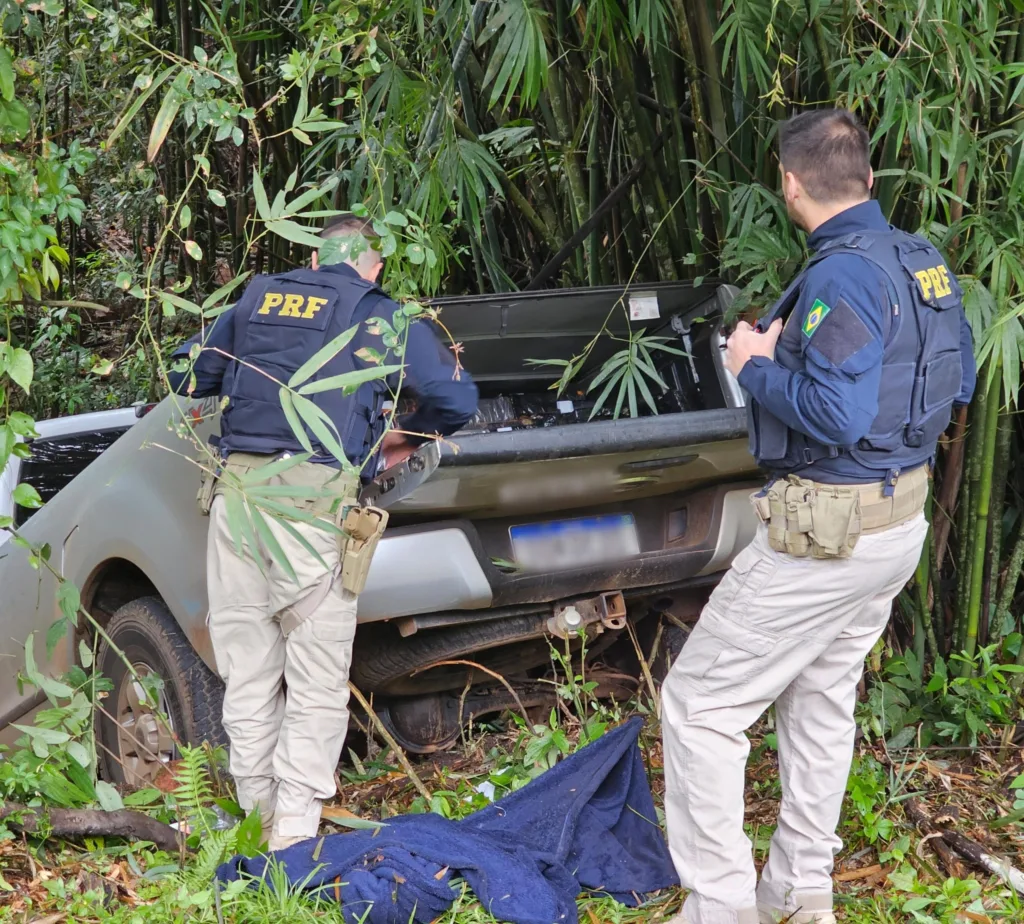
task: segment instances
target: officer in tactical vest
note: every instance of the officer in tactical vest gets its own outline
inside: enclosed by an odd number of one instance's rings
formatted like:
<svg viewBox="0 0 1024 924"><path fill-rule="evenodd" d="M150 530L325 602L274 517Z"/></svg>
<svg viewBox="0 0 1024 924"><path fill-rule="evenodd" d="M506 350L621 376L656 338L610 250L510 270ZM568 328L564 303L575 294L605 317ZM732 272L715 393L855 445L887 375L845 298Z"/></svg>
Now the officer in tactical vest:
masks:
<svg viewBox="0 0 1024 924"><path fill-rule="evenodd" d="M781 182L790 218L807 231L812 257L767 316L754 327L741 321L727 343L726 364L749 395L751 450L770 479L753 501L762 524L751 544L740 553L710 598L662 689L668 838L674 863L689 894L679 921L695 924L833 923L831 871L841 841L835 836L855 742L854 704L864 661L889 620L891 602L916 569L928 527L923 512L928 486L928 468L954 407L968 403L976 381L971 336L963 311L961 288L940 253L926 240L891 227L870 195L869 137L851 113L837 110L805 112L780 125ZM750 746L744 732L775 703L783 803L759 885L744 827L744 769Z"/></svg>
<svg viewBox="0 0 1024 924"><path fill-rule="evenodd" d="M259 547L238 555L227 518L224 479L199 494L210 517L208 552L209 625L218 668L225 682L223 724L230 743L230 768L243 809L260 808L266 838L272 851L317 834L323 800L335 794L335 773L348 725L348 680L356 621L357 597L384 520L355 505L360 478L346 473L313 432L306 433L315 455L269 479L270 484L315 489L315 501L289 500L344 524L347 539L307 521L267 522L273 539L284 551L294 574L285 573L262 536ZM281 404L280 387L312 356L352 326L359 326L353 340L307 381L325 380L366 366L358 357L364 347L387 353L367 319L379 317L389 320L398 308L375 283L383 264L367 223L350 215L329 225L322 234L349 255L345 262L313 268L254 278L235 306L204 333L178 348L174 357L188 357L196 343L202 347L190 370L170 373L171 389L197 397L226 396L218 447L223 470L242 476L286 456L305 452ZM382 438L388 465L401 461L431 435L454 433L476 413L477 388L424 321L409 327L402 389L416 396L415 411ZM335 388L308 395L334 425L348 461L372 475L370 453L385 431L383 406L398 382L377 378L350 394Z"/></svg>

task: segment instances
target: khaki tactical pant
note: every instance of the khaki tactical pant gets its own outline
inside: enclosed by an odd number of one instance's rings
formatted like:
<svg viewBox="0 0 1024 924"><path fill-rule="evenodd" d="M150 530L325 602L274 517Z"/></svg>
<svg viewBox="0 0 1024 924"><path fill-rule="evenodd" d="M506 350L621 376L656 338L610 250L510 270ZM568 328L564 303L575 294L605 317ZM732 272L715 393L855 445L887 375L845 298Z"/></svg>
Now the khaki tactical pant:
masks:
<svg viewBox="0 0 1024 924"><path fill-rule="evenodd" d="M752 924L772 920L801 909L801 919L813 920L812 913L832 910L832 862L842 843L836 833L852 758L855 732L854 707L864 661L886 626L893 600L915 570L927 532L927 522L920 513L908 522L860 537L849 559L798 558L771 550L764 525L715 590L663 686L662 703L668 839L673 860L684 886L691 891L683 910L687 924ZM744 824L744 770L750 747L745 731L775 702L782 795L778 824L759 887Z"/></svg>
<svg viewBox="0 0 1024 924"><path fill-rule="evenodd" d="M230 770L236 783L240 805L248 811L259 805L266 835L280 839L316 836L322 801L336 793L335 775L348 725L348 680L356 622L356 597L341 587L339 546L336 535L301 522L289 523L320 554L321 564L288 531L268 517L267 522L295 572L295 581L284 572L261 540L259 549L245 548L244 558L238 555L228 523L224 496L217 496L211 509L208 548L209 625L218 670L226 685L223 707L223 724L230 743ZM289 483L320 486L335 473L326 467L305 463L284 474Z"/></svg>

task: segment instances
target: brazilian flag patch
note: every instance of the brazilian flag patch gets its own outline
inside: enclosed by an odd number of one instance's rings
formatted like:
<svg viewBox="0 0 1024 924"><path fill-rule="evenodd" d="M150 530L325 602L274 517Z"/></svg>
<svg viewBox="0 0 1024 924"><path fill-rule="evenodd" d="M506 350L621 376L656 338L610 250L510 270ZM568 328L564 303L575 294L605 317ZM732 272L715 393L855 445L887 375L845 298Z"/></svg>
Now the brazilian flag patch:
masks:
<svg viewBox="0 0 1024 924"><path fill-rule="evenodd" d="M802 327L802 332L806 337L810 338L821 323L831 310L830 306L826 305L822 300L816 299L810 309L804 320Z"/></svg>

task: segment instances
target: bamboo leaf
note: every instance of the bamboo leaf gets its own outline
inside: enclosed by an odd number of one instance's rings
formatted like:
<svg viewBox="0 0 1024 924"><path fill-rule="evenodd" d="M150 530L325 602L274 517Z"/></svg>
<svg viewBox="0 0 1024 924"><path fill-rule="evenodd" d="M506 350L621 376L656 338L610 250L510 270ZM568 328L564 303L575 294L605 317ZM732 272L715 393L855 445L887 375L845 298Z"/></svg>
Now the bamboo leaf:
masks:
<svg viewBox="0 0 1024 924"><path fill-rule="evenodd" d="M613 419L619 419L626 394L628 377L625 371L619 380L619 386L615 406L613 412Z"/></svg>
<svg viewBox="0 0 1024 924"><path fill-rule="evenodd" d="M191 75L186 71L181 71L166 93L152 125L147 153L147 160L152 164L164 142L184 99L187 88L191 80Z"/></svg>
<svg viewBox="0 0 1024 924"><path fill-rule="evenodd" d="M286 519L278 519L277 523L283 529L309 554L312 559L325 569L329 568L321 555L293 524ZM325 526L330 526L324 521L318 521L318 523L324 523Z"/></svg>
<svg viewBox="0 0 1024 924"><path fill-rule="evenodd" d="M297 454L276 460L268 464L252 470L238 477L239 484L246 486L253 486L264 484L273 478L283 474L300 464L309 461L309 455Z"/></svg>
<svg viewBox="0 0 1024 924"><path fill-rule="evenodd" d="M607 361L605 363L592 380L586 391L589 392L596 388L605 378L628 361L629 355L627 351L621 351Z"/></svg>
<svg viewBox="0 0 1024 924"><path fill-rule="evenodd" d="M172 292L166 291L157 291L156 296L160 302L179 308L191 314L202 314L202 309L198 305Z"/></svg>
<svg viewBox="0 0 1024 924"><path fill-rule="evenodd" d="M294 389L305 382L344 349L352 340L359 328L357 324L344 331L319 350L296 370L289 380L288 385Z"/></svg>
<svg viewBox="0 0 1024 924"><path fill-rule="evenodd" d="M286 553L274 534L272 528L257 508L249 507L256 532L272 558L293 582L297 582L297 577L293 566Z"/></svg>
<svg viewBox="0 0 1024 924"><path fill-rule="evenodd" d="M313 455L314 449L305 428L296 412L291 392L287 388L282 386L279 390L279 397L284 414L297 440L308 454Z"/></svg>
<svg viewBox="0 0 1024 924"><path fill-rule="evenodd" d="M12 56L6 47L0 44L0 96L8 102L14 100L15 88L15 79Z"/></svg>
<svg viewBox="0 0 1024 924"><path fill-rule="evenodd" d="M343 463L347 462L347 457L341 444L339 435L335 425L321 408L308 399L298 395L293 395L294 407L303 421L317 438L326 451L337 460Z"/></svg>
<svg viewBox="0 0 1024 924"><path fill-rule="evenodd" d="M308 190L303 193L287 205L287 214L293 215L299 213L304 208L317 200L327 195L337 187L339 181L337 177L333 176L321 185Z"/></svg>
<svg viewBox="0 0 1024 924"><path fill-rule="evenodd" d="M640 369L640 363L638 359L638 370L635 379L636 385L640 392L645 402L651 410L653 414L658 415L658 409L648 385L643 373Z"/></svg>
<svg viewBox="0 0 1024 924"><path fill-rule="evenodd" d="M279 522L284 520L314 525L328 532L339 535L343 535L343 530L336 526L332 520L323 518L309 511L295 507L294 505L278 501L271 497L259 498L259 507L272 514L276 514Z"/></svg>
<svg viewBox="0 0 1024 924"><path fill-rule="evenodd" d="M649 354L645 351L641 349L642 355L638 355L635 361L638 368L663 389L667 391L668 386L658 372L651 361Z"/></svg>
<svg viewBox="0 0 1024 924"><path fill-rule="evenodd" d="M283 217L285 205L286 190L283 189L278 191L271 206L271 216L274 220Z"/></svg>
<svg viewBox="0 0 1024 924"><path fill-rule="evenodd" d="M612 390L621 377L621 375L611 377L595 403L588 420L591 420L599 413Z"/></svg>
<svg viewBox="0 0 1024 924"><path fill-rule="evenodd" d="M288 219L277 218L266 222L267 228L274 233L290 242L319 249L324 242L315 229L308 229Z"/></svg>
<svg viewBox="0 0 1024 924"><path fill-rule="evenodd" d="M253 171L253 191L256 207L258 217L264 221L269 221L271 217L271 211L266 191L259 172L254 166Z"/></svg>
<svg viewBox="0 0 1024 924"><path fill-rule="evenodd" d="M250 487L245 487L244 492L247 499L257 498L261 499L268 498L284 498L300 500L307 500L327 496L323 491L315 488L290 485L272 485L260 484Z"/></svg>
<svg viewBox="0 0 1024 924"><path fill-rule="evenodd" d="M108 150L131 123L146 102L176 69L175 66L170 66L165 69L155 78L151 78L150 82L130 105L118 121L104 143Z"/></svg>
<svg viewBox="0 0 1024 924"><path fill-rule="evenodd" d="M402 369L403 365L388 365L384 366L373 366L368 368L355 370L350 372L309 383L299 388L298 393L304 395L309 395L342 388L352 388L372 380L384 378Z"/></svg>
<svg viewBox="0 0 1024 924"><path fill-rule="evenodd" d="M263 562L258 539L251 520L248 508L243 495L236 489L232 487L221 494L225 499L228 524L235 546L237 554L241 557L250 557L263 571Z"/></svg>
<svg viewBox="0 0 1024 924"><path fill-rule="evenodd" d="M235 490L226 490L221 495L224 501L227 524L236 553L240 557L244 555L244 540L241 523L245 516L244 504L241 496Z"/></svg>
<svg viewBox="0 0 1024 924"><path fill-rule="evenodd" d="M243 282L251 275L251 271L247 270L216 290L207 297L202 304L202 310L206 311L226 298Z"/></svg>

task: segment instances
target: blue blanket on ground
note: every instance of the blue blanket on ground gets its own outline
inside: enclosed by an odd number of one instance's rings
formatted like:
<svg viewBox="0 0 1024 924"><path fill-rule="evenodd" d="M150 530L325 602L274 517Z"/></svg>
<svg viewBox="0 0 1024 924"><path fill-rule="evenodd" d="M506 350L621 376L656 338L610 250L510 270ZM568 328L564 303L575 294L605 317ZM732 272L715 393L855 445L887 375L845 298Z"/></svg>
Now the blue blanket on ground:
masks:
<svg viewBox="0 0 1024 924"><path fill-rule="evenodd" d="M434 814L397 816L375 831L359 831L306 841L274 854L291 883L331 898L339 894L346 919L371 924L426 924L450 909L458 893L450 881L461 876L496 919L516 924L577 924L576 897L583 891L609 894L626 904L637 905L644 895L678 883L659 825L638 744L642 719L634 718L564 760L520 790L458 822ZM264 876L268 858L234 858L216 872L221 881Z"/></svg>

